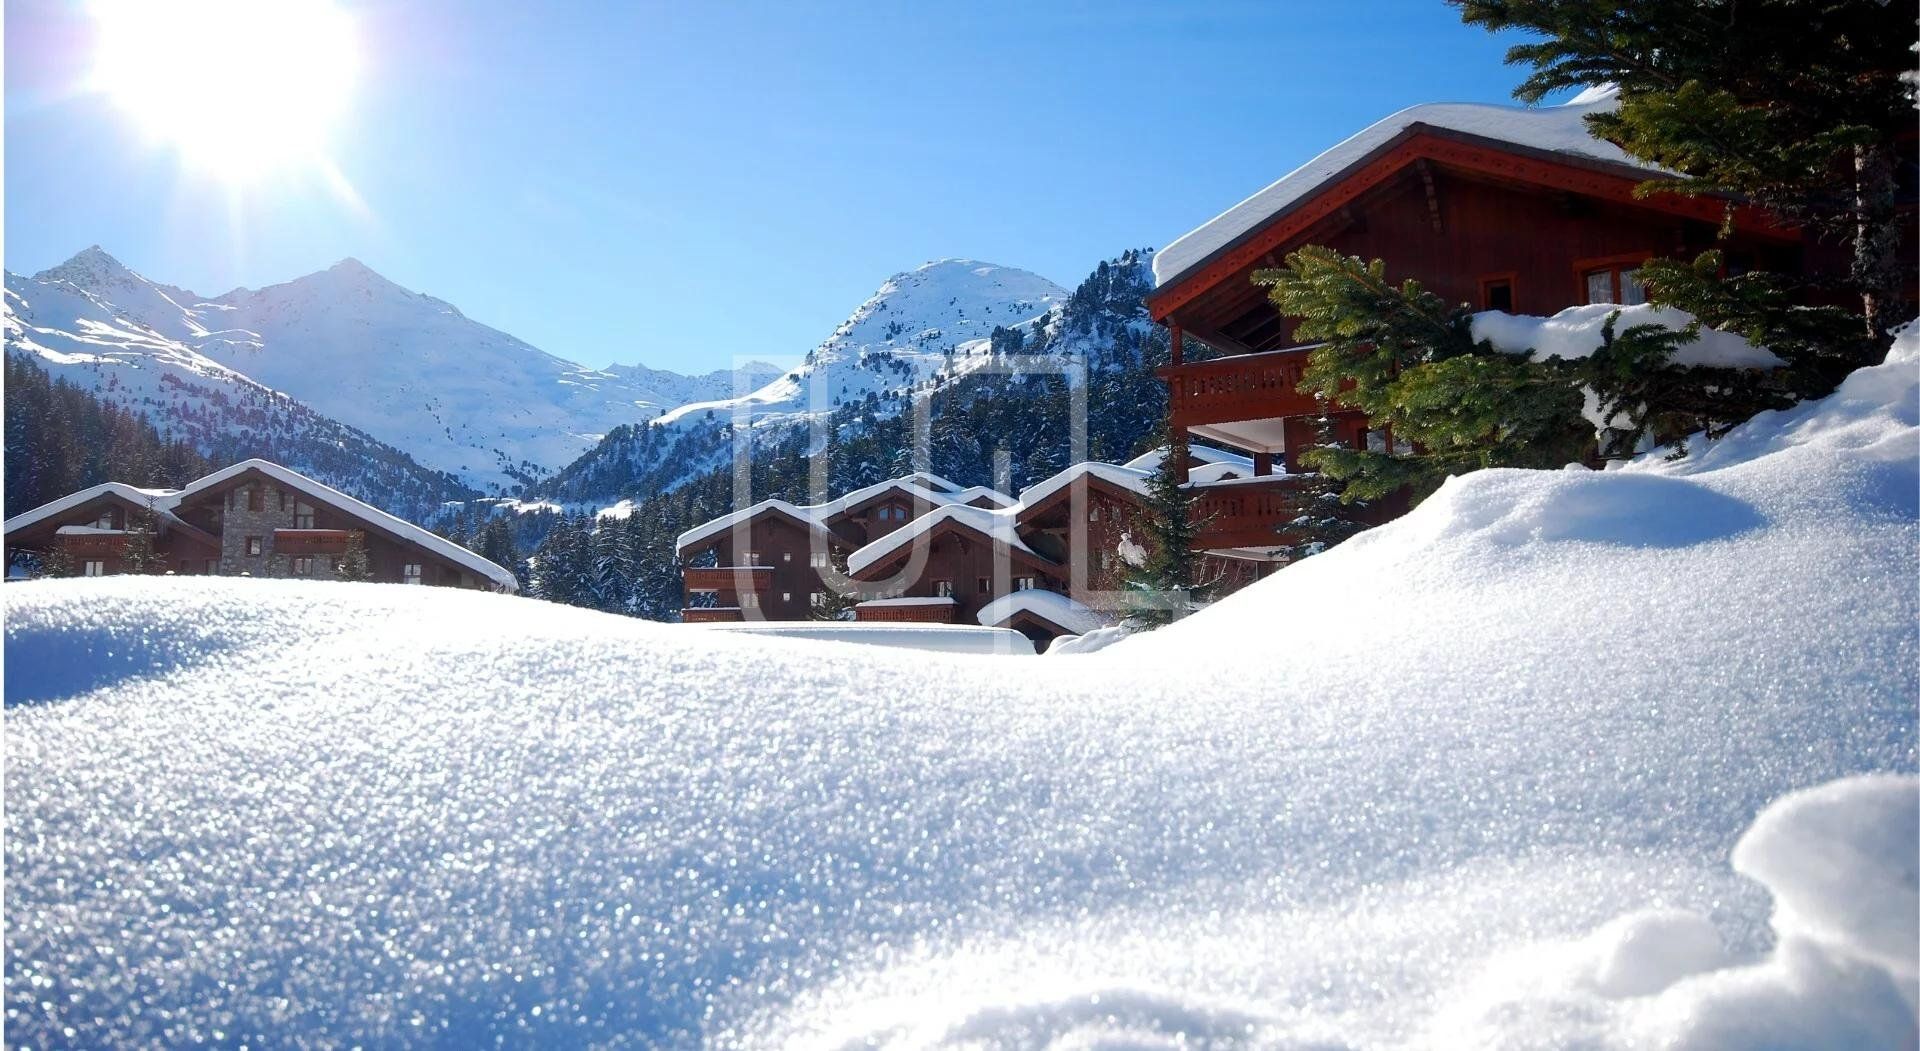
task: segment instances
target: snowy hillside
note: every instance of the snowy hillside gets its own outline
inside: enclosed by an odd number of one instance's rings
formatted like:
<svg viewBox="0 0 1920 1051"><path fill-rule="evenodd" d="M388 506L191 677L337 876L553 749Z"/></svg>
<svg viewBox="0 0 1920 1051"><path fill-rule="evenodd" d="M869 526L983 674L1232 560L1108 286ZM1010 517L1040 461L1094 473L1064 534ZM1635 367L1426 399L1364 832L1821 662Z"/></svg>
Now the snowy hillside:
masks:
<svg viewBox="0 0 1920 1051"><path fill-rule="evenodd" d="M4 324L5 349L108 402L147 417L160 431L186 440L212 459L232 461L258 456L276 460L404 517L421 520L445 502L474 495L458 478L421 466L404 452L326 416L203 355L186 344L129 319L128 313L71 284L6 275ZM169 292L142 283L112 290L151 304L170 301ZM35 450L8 445L11 456L31 457ZM202 342L229 337L199 328Z"/></svg>
<svg viewBox="0 0 1920 1051"><path fill-rule="evenodd" d="M1405 519L1278 574L1180 625L1082 657L970 658L703 632L497 596L398 587L231 580L64 580L11 586L6 631L6 1009L12 1043L574 1044L751 1047L1910 1047L1915 1027L1916 781L1916 752L1920 601L1920 342L1909 337L1886 366L1861 371L1825 402L1759 418L1686 460L1605 472L1488 471L1460 478Z"/></svg>
<svg viewBox="0 0 1920 1051"><path fill-rule="evenodd" d="M543 495L578 503L609 505L620 498L648 495L732 462L733 440L727 429L738 418L752 423L755 452L776 453L800 438L798 427L818 417L890 419L909 409L914 392L947 392L996 377L1063 377L1060 366L1082 369L1096 382L1093 415L1115 412L1158 418L1165 390L1143 367L1142 346L1155 337L1141 300L1150 287L1150 253L1131 250L1101 264L1071 294L1030 273L966 260L941 260L889 279L797 367L749 397L682 407L647 426L617 430L591 452L536 488ZM1056 435L1032 426L1044 409L1035 404L1026 422L1001 436L1022 463L1028 451L1018 447L1044 440L1066 443L1063 419ZM969 484L990 481L982 472L948 464L949 469L968 471ZM1113 390L1097 385L1119 371L1129 373ZM1037 369L1030 360L1040 355L1053 360ZM900 473L889 462L878 476Z"/></svg>
<svg viewBox="0 0 1920 1051"><path fill-rule="evenodd" d="M409 453L425 465L454 474L478 488L506 487L566 465L615 426L650 418L687 401L712 399L755 387L778 372L765 364L693 377L631 365L598 371L568 362L467 318L449 303L401 288L351 258L317 274L257 290L240 289L212 298L155 283L127 269L96 246L29 280L8 276L30 300L34 286L84 291L127 323L144 327Z"/></svg>

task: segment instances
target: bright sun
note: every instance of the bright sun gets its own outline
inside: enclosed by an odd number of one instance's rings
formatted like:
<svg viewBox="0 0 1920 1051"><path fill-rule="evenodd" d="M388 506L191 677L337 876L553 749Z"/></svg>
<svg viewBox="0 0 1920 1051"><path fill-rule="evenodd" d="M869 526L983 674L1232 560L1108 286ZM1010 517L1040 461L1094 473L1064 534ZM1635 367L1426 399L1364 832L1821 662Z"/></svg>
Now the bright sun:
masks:
<svg viewBox="0 0 1920 1051"><path fill-rule="evenodd" d="M100 0L91 7L98 30L94 85L129 113L143 132L178 149L186 161L228 181L245 181L274 170L323 160L322 149L347 105L358 65L353 26L346 14L325 0Z"/></svg>

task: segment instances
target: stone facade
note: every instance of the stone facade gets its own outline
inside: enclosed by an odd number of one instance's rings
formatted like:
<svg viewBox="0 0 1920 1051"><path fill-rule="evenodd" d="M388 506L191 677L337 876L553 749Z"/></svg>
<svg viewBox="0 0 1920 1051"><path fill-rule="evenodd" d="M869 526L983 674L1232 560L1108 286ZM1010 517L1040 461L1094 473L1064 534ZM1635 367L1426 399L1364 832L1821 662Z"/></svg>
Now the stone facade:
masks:
<svg viewBox="0 0 1920 1051"><path fill-rule="evenodd" d="M296 510L304 497L292 489L283 490L269 482L257 482L234 490L222 517L221 540L221 574L261 577L338 580L338 554L290 555L275 551L274 530L296 528ZM297 573L295 558L308 558L309 573ZM250 539L258 539L260 554L250 555ZM258 511L254 510L250 490L259 491Z"/></svg>

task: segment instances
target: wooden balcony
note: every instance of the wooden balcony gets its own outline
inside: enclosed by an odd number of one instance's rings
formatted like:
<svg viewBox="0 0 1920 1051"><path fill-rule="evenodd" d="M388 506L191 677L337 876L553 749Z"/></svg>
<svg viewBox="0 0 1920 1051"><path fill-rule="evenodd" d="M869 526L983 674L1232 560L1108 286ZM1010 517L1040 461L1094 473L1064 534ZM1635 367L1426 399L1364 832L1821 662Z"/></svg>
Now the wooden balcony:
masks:
<svg viewBox="0 0 1920 1051"><path fill-rule="evenodd" d="M1194 547L1205 550L1273 547L1295 542L1299 537L1286 528L1303 510L1307 496L1301 489L1302 476L1280 476L1268 478L1193 487L1192 519L1203 523ZM1378 525L1405 513L1408 505L1403 493L1373 502L1355 514L1368 525Z"/></svg>
<svg viewBox="0 0 1920 1051"><path fill-rule="evenodd" d="M773 566L732 566L728 567L688 567L683 570L684 588L689 591L705 591L728 592L748 591L763 593L769 590L772 580Z"/></svg>
<svg viewBox="0 0 1920 1051"><path fill-rule="evenodd" d="M1298 347L1160 367L1156 373L1168 384L1171 423L1177 430L1194 426L1302 415L1319 411L1314 397L1297 390L1312 347Z"/></svg>
<svg viewBox="0 0 1920 1051"><path fill-rule="evenodd" d="M290 555L341 554L346 551L351 534L349 530L331 529L275 529L273 533L273 546L275 553Z"/></svg>
<svg viewBox="0 0 1920 1051"><path fill-rule="evenodd" d="M60 533L57 538L58 546L70 555L77 557L95 558L124 556L129 539L124 532L104 533Z"/></svg>
<svg viewBox="0 0 1920 1051"><path fill-rule="evenodd" d="M744 619L741 609L735 607L691 607L682 609L682 622L687 623L708 623L739 622Z"/></svg>

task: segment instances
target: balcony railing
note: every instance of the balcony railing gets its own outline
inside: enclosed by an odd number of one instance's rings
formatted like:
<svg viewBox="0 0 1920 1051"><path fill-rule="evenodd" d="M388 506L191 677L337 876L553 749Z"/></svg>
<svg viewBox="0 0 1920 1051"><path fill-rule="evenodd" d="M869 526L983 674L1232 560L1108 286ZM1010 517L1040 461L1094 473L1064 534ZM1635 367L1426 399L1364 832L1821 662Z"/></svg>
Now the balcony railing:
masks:
<svg viewBox="0 0 1920 1051"><path fill-rule="evenodd" d="M291 555L340 554L346 551L351 535L349 530L327 529L275 529L273 535L275 553Z"/></svg>
<svg viewBox="0 0 1920 1051"><path fill-rule="evenodd" d="M738 622L744 619L741 609L735 607L689 607L682 610L682 622L687 623L705 623Z"/></svg>
<svg viewBox="0 0 1920 1051"><path fill-rule="evenodd" d="M1160 367L1156 372L1168 384L1171 422L1175 428L1300 415L1319 411L1314 397L1298 390L1311 347L1298 347Z"/></svg>
<svg viewBox="0 0 1920 1051"><path fill-rule="evenodd" d="M723 567L688 567L683 570L683 581L687 591L719 591L734 592L745 590L765 593L771 586L773 566L727 566Z"/></svg>
<svg viewBox="0 0 1920 1051"><path fill-rule="evenodd" d="M1261 548L1281 546L1298 541L1299 535L1287 527L1304 511L1309 495L1302 491L1303 476L1289 475L1193 487L1192 520L1203 523L1194 543L1198 549ZM1354 510L1355 517L1367 525L1378 525L1404 513L1408 504L1403 496L1398 494Z"/></svg>

